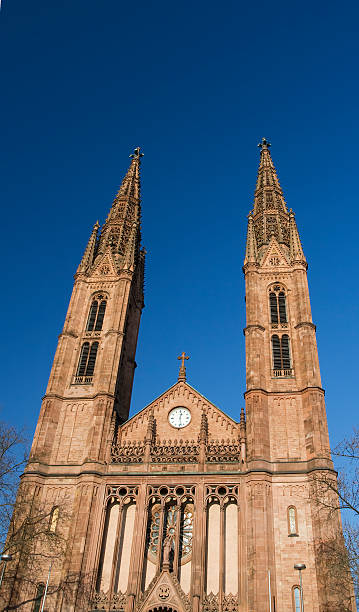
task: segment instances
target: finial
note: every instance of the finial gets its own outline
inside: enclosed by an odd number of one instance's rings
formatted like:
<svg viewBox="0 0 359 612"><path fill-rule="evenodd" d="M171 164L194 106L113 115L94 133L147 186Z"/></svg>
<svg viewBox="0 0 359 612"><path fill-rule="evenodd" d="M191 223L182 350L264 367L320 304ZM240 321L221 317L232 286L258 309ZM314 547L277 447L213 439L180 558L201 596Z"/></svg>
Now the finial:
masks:
<svg viewBox="0 0 359 612"><path fill-rule="evenodd" d="M260 142L257 146L262 150L268 150L271 145L272 144L268 142L266 138L263 137L261 143Z"/></svg>
<svg viewBox="0 0 359 612"><path fill-rule="evenodd" d="M140 159L144 154L141 152L140 151L140 147L136 147L133 154L129 155L130 158L136 159Z"/></svg>
<svg viewBox="0 0 359 612"><path fill-rule="evenodd" d="M97 220L93 227L94 230L98 230L100 226L99 221Z"/></svg>
<svg viewBox="0 0 359 612"><path fill-rule="evenodd" d="M244 409L245 408L241 407L240 418L240 423L241 425L245 425L246 421Z"/></svg>
<svg viewBox="0 0 359 612"><path fill-rule="evenodd" d="M178 360L181 360L182 363L181 364L179 372L178 381L186 381L186 373L185 360L189 360L189 356L186 356L185 352L182 352L181 356L178 356Z"/></svg>

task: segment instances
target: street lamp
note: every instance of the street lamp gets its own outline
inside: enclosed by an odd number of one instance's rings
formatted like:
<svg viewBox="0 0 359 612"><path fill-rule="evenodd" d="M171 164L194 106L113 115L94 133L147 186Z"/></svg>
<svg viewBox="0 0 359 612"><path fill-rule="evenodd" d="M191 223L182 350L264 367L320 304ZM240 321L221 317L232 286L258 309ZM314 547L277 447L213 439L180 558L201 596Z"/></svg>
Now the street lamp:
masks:
<svg viewBox="0 0 359 612"><path fill-rule="evenodd" d="M295 564L293 568L299 571L300 586L301 606L301 612L304 612L304 599L303 595L302 578L302 570L304 570L306 569L306 565L302 563L300 564Z"/></svg>
<svg viewBox="0 0 359 612"><path fill-rule="evenodd" d="M6 565L7 562L12 560L12 555L8 554L2 554L0 557L0 561L3 561L3 566L0 579L0 587L1 587L3 579L5 569Z"/></svg>

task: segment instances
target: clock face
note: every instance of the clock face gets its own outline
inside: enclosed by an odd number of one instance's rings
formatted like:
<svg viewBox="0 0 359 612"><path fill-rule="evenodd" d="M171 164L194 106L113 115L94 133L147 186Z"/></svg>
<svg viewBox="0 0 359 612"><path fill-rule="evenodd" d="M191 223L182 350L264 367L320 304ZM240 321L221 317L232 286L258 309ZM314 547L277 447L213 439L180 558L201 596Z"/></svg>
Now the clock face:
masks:
<svg viewBox="0 0 359 612"><path fill-rule="evenodd" d="M182 428L186 426L190 423L191 419L191 413L187 408L183 407L176 407L169 412L168 418L169 422L173 427L178 428Z"/></svg>

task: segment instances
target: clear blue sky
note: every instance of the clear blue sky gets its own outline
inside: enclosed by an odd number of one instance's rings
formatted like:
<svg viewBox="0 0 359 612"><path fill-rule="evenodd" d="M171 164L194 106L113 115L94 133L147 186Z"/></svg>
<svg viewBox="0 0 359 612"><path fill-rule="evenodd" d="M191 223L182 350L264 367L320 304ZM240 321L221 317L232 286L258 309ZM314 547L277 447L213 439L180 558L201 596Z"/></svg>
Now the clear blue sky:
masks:
<svg viewBox="0 0 359 612"><path fill-rule="evenodd" d="M272 143L272 153L289 208L294 208L309 266L313 318L318 327L319 353L332 443L338 440L357 423L358 280L358 36L359 6L357 2L214 2L210 0L192 2L95 0L3 0L0 14L2 71L2 180L2 338L1 397L2 419L25 424L32 435L72 288L72 279L95 219L103 221L129 162L128 155L136 145L143 147L143 237L148 252L144 311L139 339L132 411L137 411L177 380L177 356L184 349L189 355L188 382L234 418L238 418L245 388L243 328L245 324L244 285L242 272L247 214L251 207L258 162L257 142L265 135Z"/></svg>

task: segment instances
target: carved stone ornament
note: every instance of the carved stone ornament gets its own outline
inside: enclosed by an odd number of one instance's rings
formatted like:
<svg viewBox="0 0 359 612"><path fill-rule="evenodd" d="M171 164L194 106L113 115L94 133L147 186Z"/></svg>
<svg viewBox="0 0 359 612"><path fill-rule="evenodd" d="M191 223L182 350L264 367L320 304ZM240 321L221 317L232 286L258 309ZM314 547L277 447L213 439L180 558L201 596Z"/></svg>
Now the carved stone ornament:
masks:
<svg viewBox="0 0 359 612"><path fill-rule="evenodd" d="M151 459L153 463L195 463L198 461L199 451L199 445L193 440L176 440L164 440L157 445L152 447L151 452Z"/></svg>
<svg viewBox="0 0 359 612"><path fill-rule="evenodd" d="M203 612L217 612L219 609L219 598L218 594L216 595L212 592L210 593L204 597L203 602L202 608Z"/></svg>
<svg viewBox="0 0 359 612"><path fill-rule="evenodd" d="M104 593L102 590L94 595L92 603L93 610L111 610L119 612L123 612L125 609L127 601L127 597L126 594L119 591L116 593Z"/></svg>
<svg viewBox="0 0 359 612"><path fill-rule="evenodd" d="M222 604L222 612L237 612L238 608L238 597L231 594L227 594L229 595L224 596Z"/></svg>
<svg viewBox="0 0 359 612"><path fill-rule="evenodd" d="M157 594L160 600L163 601L168 599L170 595L170 588L168 585L164 585L164 584L160 586L157 591Z"/></svg>
<svg viewBox="0 0 359 612"><path fill-rule="evenodd" d="M170 607L178 612L191 612L192 608L189 599L183 591L177 578L173 573L169 573L165 570L155 576L144 593L139 599L136 606L136 610L140 612L144 612L151 609L158 608L165 602L166 607Z"/></svg>
<svg viewBox="0 0 359 612"><path fill-rule="evenodd" d="M122 444L113 443L111 451L112 463L142 463L145 449L144 445L141 441L135 442L126 441Z"/></svg>
<svg viewBox="0 0 359 612"><path fill-rule="evenodd" d="M224 440L212 442L207 445L206 453L206 457L207 461L212 463L215 462L221 463L222 462L228 463L229 462L238 462L240 459L240 446L237 440L232 440L228 439Z"/></svg>
<svg viewBox="0 0 359 612"><path fill-rule="evenodd" d="M95 593L92 603L92 605L94 610L107 610L109 601L108 594L103 592L104 591L99 591L101 592Z"/></svg>
<svg viewBox="0 0 359 612"><path fill-rule="evenodd" d="M110 267L106 264L104 265L100 268L100 270L101 274L106 275L108 275L110 272Z"/></svg>

